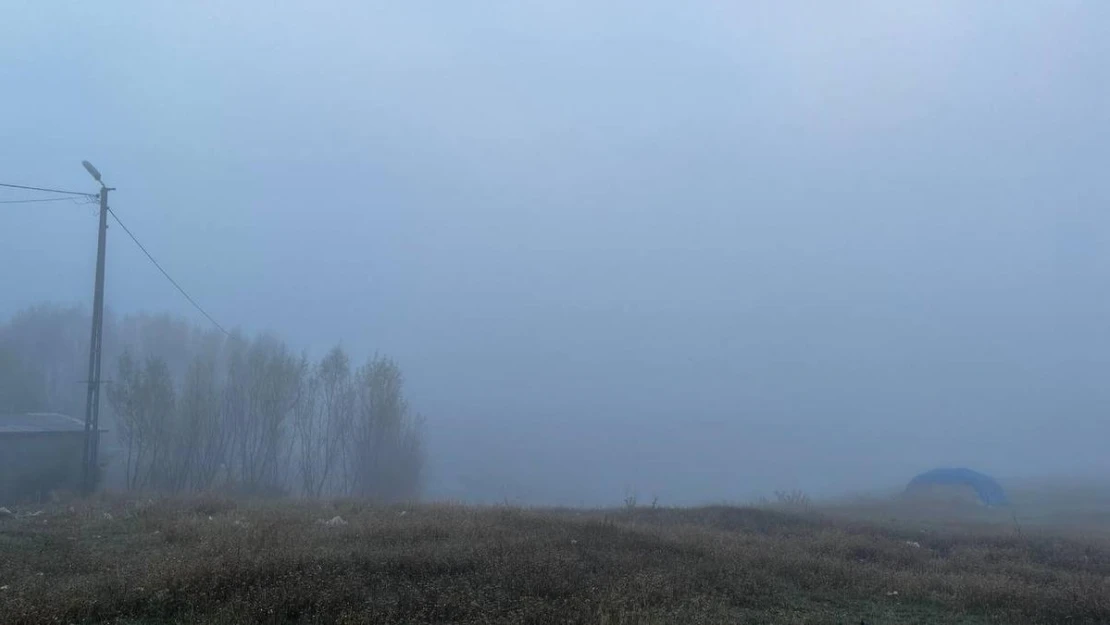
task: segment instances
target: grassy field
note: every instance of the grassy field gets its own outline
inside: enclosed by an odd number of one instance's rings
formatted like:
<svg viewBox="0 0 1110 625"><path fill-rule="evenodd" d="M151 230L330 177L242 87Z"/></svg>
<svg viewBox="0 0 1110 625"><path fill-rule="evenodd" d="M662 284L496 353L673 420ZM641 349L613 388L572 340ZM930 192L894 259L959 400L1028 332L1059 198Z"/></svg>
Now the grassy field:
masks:
<svg viewBox="0 0 1110 625"><path fill-rule="evenodd" d="M19 508L0 520L0 623L657 623L1110 623L1110 543L1106 535L1036 523L1014 524L1011 518L966 519L959 525L897 518L906 511L865 502L805 512L733 507L620 509L607 511L531 510L436 505L377 507L357 502L237 502L224 499L102 500Z"/></svg>

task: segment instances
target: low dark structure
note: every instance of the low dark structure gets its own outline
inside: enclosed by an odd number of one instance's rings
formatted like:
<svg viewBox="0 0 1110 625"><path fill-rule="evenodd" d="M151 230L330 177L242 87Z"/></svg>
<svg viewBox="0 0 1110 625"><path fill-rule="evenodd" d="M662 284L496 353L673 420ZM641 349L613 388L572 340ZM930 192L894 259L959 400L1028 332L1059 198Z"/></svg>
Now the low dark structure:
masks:
<svg viewBox="0 0 1110 625"><path fill-rule="evenodd" d="M43 499L53 490L79 490L82 480L82 463L85 431L83 421L65 415L52 413L30 413L32 414L0 415L0 504Z"/></svg>
<svg viewBox="0 0 1110 625"><path fill-rule="evenodd" d="M1000 506L1009 505L1005 492L999 483L989 476L967 468L938 468L918 475L911 480L906 489L906 493L911 495L917 492L937 486L948 487L952 486L972 488L981 503L990 506Z"/></svg>

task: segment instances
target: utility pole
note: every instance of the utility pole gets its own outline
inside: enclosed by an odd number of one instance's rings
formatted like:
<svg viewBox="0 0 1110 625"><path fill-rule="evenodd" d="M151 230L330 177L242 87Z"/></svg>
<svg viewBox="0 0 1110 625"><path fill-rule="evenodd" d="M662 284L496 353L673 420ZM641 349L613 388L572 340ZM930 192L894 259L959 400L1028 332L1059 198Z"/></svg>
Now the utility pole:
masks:
<svg viewBox="0 0 1110 625"><path fill-rule="evenodd" d="M108 209L108 193L111 189L103 184L99 171L88 161L82 161L83 166L100 185L99 200L100 207L97 256L89 356L89 364L83 460L83 489L86 494L92 492L95 486L98 461L99 433L99 404L101 380L101 357L103 318L103 300L105 265L105 253Z"/></svg>

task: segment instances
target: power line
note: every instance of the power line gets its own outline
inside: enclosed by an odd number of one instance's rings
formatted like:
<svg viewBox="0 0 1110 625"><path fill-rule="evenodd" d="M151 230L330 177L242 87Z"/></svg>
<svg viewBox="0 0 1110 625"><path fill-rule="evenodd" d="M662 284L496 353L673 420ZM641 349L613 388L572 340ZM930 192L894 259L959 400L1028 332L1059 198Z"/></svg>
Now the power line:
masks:
<svg viewBox="0 0 1110 625"><path fill-rule="evenodd" d="M94 197L97 195L84 192L79 192L47 188L29 186L6 183L0 183L0 187L3 187L28 190L73 195Z"/></svg>
<svg viewBox="0 0 1110 625"><path fill-rule="evenodd" d="M218 329L229 337L231 334L222 326L191 297L166 271L119 218L110 207L107 211L152 263L175 288L202 314Z"/></svg>
<svg viewBox="0 0 1110 625"><path fill-rule="evenodd" d="M33 203L50 202L65 201L78 202L77 198L69 197L57 197L53 198L22 199L18 200L0 200L0 204L16 204Z"/></svg>

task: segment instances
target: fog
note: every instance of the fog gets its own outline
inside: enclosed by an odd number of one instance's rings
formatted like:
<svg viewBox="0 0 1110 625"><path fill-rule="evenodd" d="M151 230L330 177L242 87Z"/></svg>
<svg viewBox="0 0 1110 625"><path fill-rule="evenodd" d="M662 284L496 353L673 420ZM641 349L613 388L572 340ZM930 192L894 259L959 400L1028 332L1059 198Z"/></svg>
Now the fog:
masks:
<svg viewBox="0 0 1110 625"><path fill-rule="evenodd" d="M423 3L97 3L65 6L12 1L0 23L0 182L96 191L79 162L89 158L113 187L112 207L175 278L224 326L273 331L317 355L338 342L355 353L387 352L404 368L413 407L427 418L428 496L575 504L617 504L628 490L667 504L747 499L780 487L819 495L897 486L933 466L967 465L1001 477L1105 473L1110 374L1109 215L1110 43L1102 32L1110 11L1104 3L872 2ZM0 205L0 319L42 300L90 306L96 242L94 207L62 203ZM167 311L206 323L115 226L109 230L106 302L116 312Z"/></svg>

